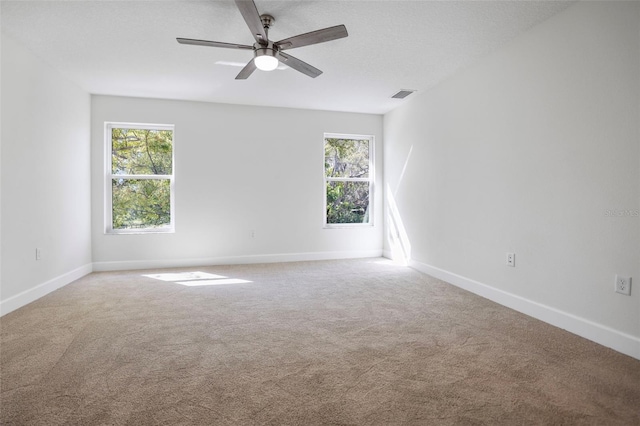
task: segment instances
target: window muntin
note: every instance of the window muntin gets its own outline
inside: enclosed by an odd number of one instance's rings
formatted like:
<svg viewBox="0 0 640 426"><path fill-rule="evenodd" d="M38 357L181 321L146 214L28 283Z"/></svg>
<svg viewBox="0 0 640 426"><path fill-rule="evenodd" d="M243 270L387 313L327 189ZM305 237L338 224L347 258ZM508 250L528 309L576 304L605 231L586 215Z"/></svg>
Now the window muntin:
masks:
<svg viewBox="0 0 640 426"><path fill-rule="evenodd" d="M106 178L105 227L106 233L151 233L174 232L174 127L170 125L137 124L123 123L107 123L105 134L107 153Z"/></svg>
<svg viewBox="0 0 640 426"><path fill-rule="evenodd" d="M325 227L334 227L372 225L371 211L373 188L373 136L325 134L324 141L325 205Z"/></svg>

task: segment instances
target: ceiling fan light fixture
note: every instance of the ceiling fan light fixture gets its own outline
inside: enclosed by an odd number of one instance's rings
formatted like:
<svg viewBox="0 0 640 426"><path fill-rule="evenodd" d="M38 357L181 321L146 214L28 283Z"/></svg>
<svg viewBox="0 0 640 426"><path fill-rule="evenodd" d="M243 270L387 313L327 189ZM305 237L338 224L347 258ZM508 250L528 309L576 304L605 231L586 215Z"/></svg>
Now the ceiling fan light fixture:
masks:
<svg viewBox="0 0 640 426"><path fill-rule="evenodd" d="M269 48L259 48L261 49L256 49L255 53L256 55L254 59L255 66L260 70L265 71L270 71L274 70L279 66L279 62L275 55L276 55L276 50Z"/></svg>

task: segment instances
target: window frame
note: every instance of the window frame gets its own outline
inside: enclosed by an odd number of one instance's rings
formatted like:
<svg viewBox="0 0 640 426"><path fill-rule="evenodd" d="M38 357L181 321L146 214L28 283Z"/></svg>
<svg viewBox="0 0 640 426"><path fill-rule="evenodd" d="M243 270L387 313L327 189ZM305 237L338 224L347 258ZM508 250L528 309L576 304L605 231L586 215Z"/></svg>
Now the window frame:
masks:
<svg viewBox="0 0 640 426"><path fill-rule="evenodd" d="M322 171L323 177L323 228L328 229L340 229L349 228L370 227L374 227L374 199L375 177L375 137L373 135L338 133L325 133L322 140L323 158L323 167ZM368 215L369 219L367 223L328 223L327 218L327 186L328 182L337 182L369 182L369 211ZM369 144L369 176L366 178L342 178L344 177L333 178L327 177L324 165L325 157L325 145L328 138L344 139L351 140L367 140Z"/></svg>
<svg viewBox="0 0 640 426"><path fill-rule="evenodd" d="M121 122L105 122L104 129L105 145L105 177L104 181L105 185L104 210L104 233L110 235L175 233L175 140L176 134L175 129L175 125L167 124L133 123ZM170 192L170 222L167 226L148 228L122 229L113 229L113 204L112 181L115 177L123 179L150 180L169 180ZM118 128L148 130L168 130L172 131L172 175L116 175L112 174L112 128Z"/></svg>

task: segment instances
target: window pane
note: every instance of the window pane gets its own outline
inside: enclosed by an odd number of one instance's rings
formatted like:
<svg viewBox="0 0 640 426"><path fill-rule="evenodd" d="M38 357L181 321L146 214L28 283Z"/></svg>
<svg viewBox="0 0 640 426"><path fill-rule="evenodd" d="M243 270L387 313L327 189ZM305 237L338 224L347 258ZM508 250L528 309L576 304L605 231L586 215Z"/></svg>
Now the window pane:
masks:
<svg viewBox="0 0 640 426"><path fill-rule="evenodd" d="M354 223L369 223L369 182L345 182L333 181L327 183L327 224Z"/></svg>
<svg viewBox="0 0 640 426"><path fill-rule="evenodd" d="M170 179L151 179L147 180L129 179L112 179L113 225L113 229L126 229L155 228L170 225L171 221L170 214Z"/></svg>
<svg viewBox="0 0 640 426"><path fill-rule="evenodd" d="M325 173L326 177L369 178L369 140L340 139L334 138L325 138Z"/></svg>
<svg viewBox="0 0 640 426"><path fill-rule="evenodd" d="M166 175L172 175L172 160L173 130L168 130L112 128L112 174L133 174Z"/></svg>

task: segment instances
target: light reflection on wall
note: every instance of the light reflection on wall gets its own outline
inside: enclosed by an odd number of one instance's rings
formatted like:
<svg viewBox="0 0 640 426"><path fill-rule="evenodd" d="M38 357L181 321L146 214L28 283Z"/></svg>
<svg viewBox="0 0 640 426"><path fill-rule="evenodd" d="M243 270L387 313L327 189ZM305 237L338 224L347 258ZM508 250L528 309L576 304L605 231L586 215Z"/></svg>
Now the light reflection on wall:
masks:
<svg viewBox="0 0 640 426"><path fill-rule="evenodd" d="M411 245L399 212L397 206L393 193L388 184L386 197L387 203L387 236L389 245L391 252L391 258L395 261L405 265L409 263L411 256Z"/></svg>
<svg viewBox="0 0 640 426"><path fill-rule="evenodd" d="M388 183L386 189L387 213L387 238L391 253L391 258L395 261L407 266L411 258L411 245L401 216L395 199L395 195L400 187L405 175L413 150L413 144L409 150L399 177L397 186L394 192Z"/></svg>

